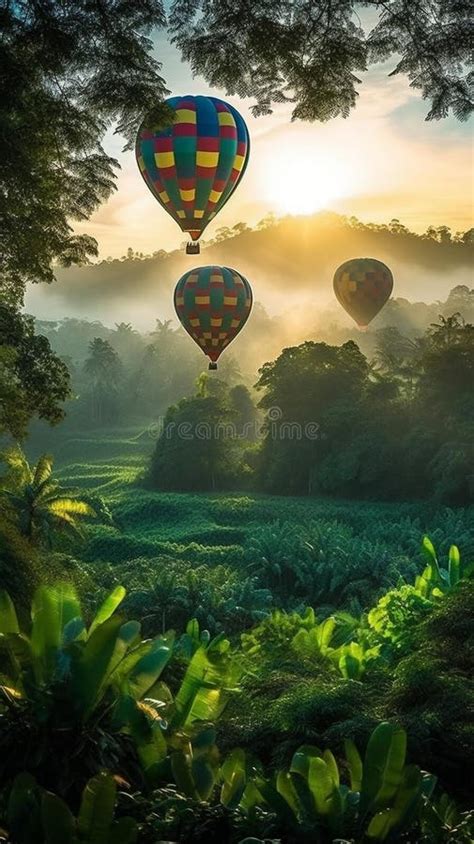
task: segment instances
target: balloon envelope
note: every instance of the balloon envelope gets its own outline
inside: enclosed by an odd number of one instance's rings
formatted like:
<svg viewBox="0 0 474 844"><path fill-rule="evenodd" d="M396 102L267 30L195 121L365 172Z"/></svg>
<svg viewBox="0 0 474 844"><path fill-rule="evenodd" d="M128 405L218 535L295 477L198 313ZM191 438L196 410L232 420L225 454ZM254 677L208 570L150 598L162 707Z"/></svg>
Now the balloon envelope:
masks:
<svg viewBox="0 0 474 844"><path fill-rule="evenodd" d="M222 352L242 329L251 311L253 298L250 284L240 273L228 267L204 266L186 272L177 283L174 296L174 303L179 320L188 333L212 362L216 362Z"/></svg>
<svg viewBox="0 0 474 844"><path fill-rule="evenodd" d="M334 291L339 302L360 327L366 327L369 323L379 312L388 300L392 292L393 286L393 277L389 268L380 261L370 258L359 258L350 260L341 265L336 271L334 278Z"/></svg>
<svg viewBox="0 0 474 844"><path fill-rule="evenodd" d="M217 98L202 96L171 97L165 102L175 111L175 120L171 126L163 130L145 120L138 133L136 145L136 156L140 171L148 187L157 200L178 224L196 242L208 224L216 215L231 196L244 173L249 158L249 133L243 118L234 107Z"/></svg>

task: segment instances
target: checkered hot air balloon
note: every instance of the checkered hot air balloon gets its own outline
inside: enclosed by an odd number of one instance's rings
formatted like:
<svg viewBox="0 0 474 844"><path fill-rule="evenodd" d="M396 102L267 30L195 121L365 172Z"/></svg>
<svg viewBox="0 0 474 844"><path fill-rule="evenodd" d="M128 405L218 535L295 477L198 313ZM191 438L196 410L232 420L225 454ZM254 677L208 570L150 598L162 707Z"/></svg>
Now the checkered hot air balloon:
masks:
<svg viewBox="0 0 474 844"><path fill-rule="evenodd" d="M249 282L237 271L228 267L204 266L186 272L177 283L174 295L174 303L179 320L188 333L210 359L209 369L216 369L219 356L241 330L248 319L252 306L253 296Z"/></svg>
<svg viewBox="0 0 474 844"><path fill-rule="evenodd" d="M338 268L334 276L334 291L337 299L342 306L361 328L365 328L387 302L392 292L393 286L393 277L389 268L380 261L370 258L359 258L347 261Z"/></svg>
<svg viewBox="0 0 474 844"><path fill-rule="evenodd" d="M217 98L202 96L171 97L166 102L175 111L175 120L171 126L163 130L145 120L138 133L136 145L136 157L142 176L155 198L194 242L198 241L207 225L216 215L231 196L244 173L249 158L249 133L244 120L234 107ZM193 253L199 252L199 246L196 242L188 251Z"/></svg>

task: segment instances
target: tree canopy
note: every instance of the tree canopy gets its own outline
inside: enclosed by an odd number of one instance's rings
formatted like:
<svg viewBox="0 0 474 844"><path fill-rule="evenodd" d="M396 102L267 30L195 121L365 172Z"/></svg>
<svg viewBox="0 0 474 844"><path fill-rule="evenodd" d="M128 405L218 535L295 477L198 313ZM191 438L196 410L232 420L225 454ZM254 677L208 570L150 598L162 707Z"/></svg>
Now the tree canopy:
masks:
<svg viewBox="0 0 474 844"><path fill-rule="evenodd" d="M175 0L171 8L170 26L173 39L196 73L202 74L209 83L238 96L255 98L254 114L268 114L276 103L293 103L293 119L324 121L337 116L346 117L356 104L358 77L371 63L393 59L392 74L406 74L412 87L418 89L431 105L426 119L438 119L447 116L450 110L460 119L466 119L472 110L472 79L466 67L472 58L472 29L469 3L464 0L366 0L298 0L279 2L271 0L198 0ZM365 8L377 14L375 25L368 32L357 13Z"/></svg>
<svg viewBox="0 0 474 844"><path fill-rule="evenodd" d="M6 433L16 438L21 438L25 435L28 423L34 415L51 423L57 423L63 418L64 412L61 405L70 394L69 385L69 374L66 365L54 354L46 337L35 334L34 320L30 317L20 315L13 307L0 304L0 434Z"/></svg>
<svg viewBox="0 0 474 844"><path fill-rule="evenodd" d="M114 190L117 161L104 151L102 140L107 128L114 124L127 141L131 141L144 112L153 111L161 118L167 116L162 101L168 92L159 73L160 65L151 55L152 43L146 36L152 28L163 26L165 21L162 3L157 0L145 0L136 5L132 0L65 3L23 0L13 3L2 1L0 7L2 46L0 61L0 261L4 278L16 284L17 299L21 299L24 282L53 281L52 262L68 265L82 262L98 252L95 240L87 235L74 235L70 220L85 220Z"/></svg>

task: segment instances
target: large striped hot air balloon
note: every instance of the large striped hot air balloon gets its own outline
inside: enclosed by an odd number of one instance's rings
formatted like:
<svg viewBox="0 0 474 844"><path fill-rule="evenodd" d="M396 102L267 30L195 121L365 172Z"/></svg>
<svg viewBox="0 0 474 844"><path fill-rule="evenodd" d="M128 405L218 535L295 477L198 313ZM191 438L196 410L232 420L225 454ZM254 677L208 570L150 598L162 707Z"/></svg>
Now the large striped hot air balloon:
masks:
<svg viewBox="0 0 474 844"><path fill-rule="evenodd" d="M207 225L216 215L231 196L244 173L249 158L249 134L244 120L234 107L217 98L202 96L171 97L166 102L175 111L175 120L171 126L163 130L145 120L138 133L136 145L136 157L142 175L150 190L157 200L194 242L198 241ZM195 242L187 251L194 254L199 252L199 245Z"/></svg>
<svg viewBox="0 0 474 844"><path fill-rule="evenodd" d="M204 266L186 272L180 279L175 287L174 302L179 320L188 333L210 359L209 369L216 369L219 356L242 329L250 314L253 298L249 282L237 271L228 267Z"/></svg>
<svg viewBox="0 0 474 844"><path fill-rule="evenodd" d="M384 263L372 258L360 258L350 260L342 264L336 271L334 278L334 291L339 302L361 328L366 328L369 323L379 312L389 299L393 288L393 277L391 271Z"/></svg>

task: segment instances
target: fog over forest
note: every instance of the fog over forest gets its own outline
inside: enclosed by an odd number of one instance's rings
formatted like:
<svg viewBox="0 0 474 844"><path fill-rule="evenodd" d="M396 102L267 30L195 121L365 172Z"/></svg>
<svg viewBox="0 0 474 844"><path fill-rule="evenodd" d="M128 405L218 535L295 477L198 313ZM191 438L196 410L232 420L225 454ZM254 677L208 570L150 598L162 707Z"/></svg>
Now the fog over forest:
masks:
<svg viewBox="0 0 474 844"><path fill-rule="evenodd" d="M372 256L388 264L394 275L394 298L430 304L446 299L450 290L458 285L469 285L472 278L472 251L470 234L451 234L447 227L428 227L425 235L414 235L396 219L385 225L366 224L331 213L324 212L308 217L289 217L278 220L269 215L254 230L239 222L233 229L220 228L214 240L204 241L201 257L188 257L182 249L171 252L160 250L149 256L134 252L133 246L124 245L124 257L119 260L108 259L93 265L57 270L57 284L31 286L26 297L26 310L41 319L53 320L69 317L100 320L106 326L113 327L116 322L129 321L139 330L152 330L156 318L175 320L172 295L177 279L194 264L216 264L237 267L252 283L256 300L270 317L280 317L282 335L276 345L294 344L317 332L325 334L333 323L341 329L352 329L352 322L335 301L332 288L333 273L339 264L354 256ZM257 307L245 332L232 346L239 353L259 325L259 311ZM394 324L393 300L372 324L374 328ZM422 307L414 318L421 330L427 325ZM272 353L279 350L272 345Z"/></svg>

